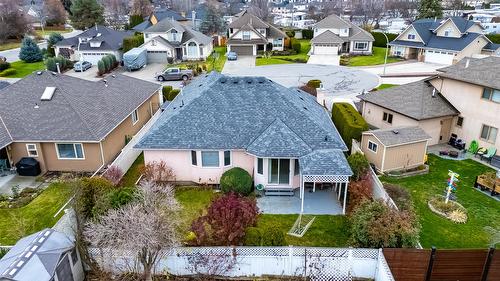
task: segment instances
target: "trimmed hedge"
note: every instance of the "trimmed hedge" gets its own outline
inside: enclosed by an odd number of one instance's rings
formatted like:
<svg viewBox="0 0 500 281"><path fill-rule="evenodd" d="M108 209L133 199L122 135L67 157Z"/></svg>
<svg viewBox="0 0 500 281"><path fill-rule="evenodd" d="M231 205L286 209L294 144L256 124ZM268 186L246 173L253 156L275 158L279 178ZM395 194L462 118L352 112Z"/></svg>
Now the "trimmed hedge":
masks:
<svg viewBox="0 0 500 281"><path fill-rule="evenodd" d="M142 34L138 34L132 36L126 37L123 39L122 48L124 53L132 49L133 48L138 47L144 43L144 39Z"/></svg>
<svg viewBox="0 0 500 281"><path fill-rule="evenodd" d="M359 113L351 104L347 103L334 103L332 107L332 119L342 138L346 144L349 149L351 146L352 139L361 140L361 132L368 130L368 125L361 115Z"/></svg>
<svg viewBox="0 0 500 281"><path fill-rule="evenodd" d="M383 48L387 47L387 41L383 33L381 32L371 32L375 40L373 43L373 46L378 47L383 47ZM389 33L385 33L387 36L389 40L389 42L393 41L398 35L399 34Z"/></svg>
<svg viewBox="0 0 500 281"><path fill-rule="evenodd" d="M303 29L302 32L302 38L305 39L312 39L314 35L314 33L312 29Z"/></svg>
<svg viewBox="0 0 500 281"><path fill-rule="evenodd" d="M168 100L168 96L169 94L173 89L173 87L169 85L165 86L163 86L162 90L163 98L164 100Z"/></svg>
<svg viewBox="0 0 500 281"><path fill-rule="evenodd" d="M1 72L0 73L0 77L4 77L16 74L17 72L17 70L13 68L10 68L5 70Z"/></svg>
<svg viewBox="0 0 500 281"><path fill-rule="evenodd" d="M262 230L262 246L282 246L286 245L286 242L284 233L280 229L275 226L270 227Z"/></svg>
<svg viewBox="0 0 500 281"><path fill-rule="evenodd" d="M322 82L321 80L317 79L312 79L314 80L309 80L306 85L308 86L316 89L319 88Z"/></svg>
<svg viewBox="0 0 500 281"><path fill-rule="evenodd" d="M221 190L225 193L231 192L235 192L244 195L250 194L252 187L252 179L249 173L245 170L239 167L235 167L230 169L223 173L220 180L220 186Z"/></svg>
<svg viewBox="0 0 500 281"><path fill-rule="evenodd" d="M173 89L171 90L170 90L166 97L167 97L166 99L167 101L171 101L175 99L176 96L180 93L180 89Z"/></svg>
<svg viewBox="0 0 500 281"><path fill-rule="evenodd" d="M300 53L301 49L301 45L299 41L297 39L293 38L291 40L291 46L293 50L297 53Z"/></svg>
<svg viewBox="0 0 500 281"><path fill-rule="evenodd" d="M500 34L487 34L486 37L490 40L493 42L491 43L500 44Z"/></svg>

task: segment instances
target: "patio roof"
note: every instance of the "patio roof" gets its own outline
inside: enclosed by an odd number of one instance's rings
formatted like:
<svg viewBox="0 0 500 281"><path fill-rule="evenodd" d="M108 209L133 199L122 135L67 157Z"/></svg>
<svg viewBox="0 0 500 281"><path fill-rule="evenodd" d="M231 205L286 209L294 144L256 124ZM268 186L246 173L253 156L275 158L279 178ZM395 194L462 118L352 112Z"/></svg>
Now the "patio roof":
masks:
<svg viewBox="0 0 500 281"><path fill-rule="evenodd" d="M299 158L299 164L302 177L303 176L318 176L322 175L337 176L351 176L352 172L348 163L342 151L337 149L327 149L323 150L317 150Z"/></svg>

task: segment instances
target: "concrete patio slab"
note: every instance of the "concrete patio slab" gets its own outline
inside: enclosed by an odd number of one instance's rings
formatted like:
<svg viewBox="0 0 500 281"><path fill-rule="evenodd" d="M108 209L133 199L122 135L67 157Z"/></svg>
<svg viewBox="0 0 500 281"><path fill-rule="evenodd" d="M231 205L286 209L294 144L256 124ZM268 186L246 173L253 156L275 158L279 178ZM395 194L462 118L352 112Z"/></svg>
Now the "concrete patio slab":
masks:
<svg viewBox="0 0 500 281"><path fill-rule="evenodd" d="M36 182L36 177L20 176L16 174L10 174L0 177L0 194L11 195L12 195L12 187L16 186L19 187L19 191L20 191L27 187L36 188L42 183Z"/></svg>
<svg viewBox="0 0 500 281"><path fill-rule="evenodd" d="M332 190L316 190L316 192L310 192L306 189L304 200L304 214L323 215L342 215L342 207L336 196L335 192ZM294 196L264 196L257 199L257 204L261 212L265 214L300 214L301 200L299 197L299 190L297 189Z"/></svg>

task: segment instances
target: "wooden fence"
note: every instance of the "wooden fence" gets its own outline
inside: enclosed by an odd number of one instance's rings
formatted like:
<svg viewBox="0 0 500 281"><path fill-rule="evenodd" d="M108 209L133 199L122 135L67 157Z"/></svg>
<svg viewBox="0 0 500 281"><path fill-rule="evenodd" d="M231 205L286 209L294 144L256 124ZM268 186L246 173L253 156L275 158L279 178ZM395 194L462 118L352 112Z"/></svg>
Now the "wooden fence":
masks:
<svg viewBox="0 0 500 281"><path fill-rule="evenodd" d="M500 252L493 249L485 250L478 249L470 250L452 250L420 249L384 249L383 252L387 262L396 281L463 281L496 281L500 280Z"/></svg>

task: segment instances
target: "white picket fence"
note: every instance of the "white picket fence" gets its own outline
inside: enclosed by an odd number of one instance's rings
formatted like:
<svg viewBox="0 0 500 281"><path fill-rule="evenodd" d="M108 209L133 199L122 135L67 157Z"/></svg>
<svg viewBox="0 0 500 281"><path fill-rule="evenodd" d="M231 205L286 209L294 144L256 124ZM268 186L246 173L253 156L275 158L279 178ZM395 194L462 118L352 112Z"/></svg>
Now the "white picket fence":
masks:
<svg viewBox="0 0 500 281"><path fill-rule="evenodd" d="M394 280L381 250L377 249L342 248L317 248L293 247L183 247L170 250L164 254L155 271L159 273L168 273L176 275L184 275L205 274L232 277L272 275L276 276L306 276L314 280L350 280L354 277L369 278L379 281L390 281ZM138 268L134 255L128 251L119 251L111 249L100 249L94 248L89 251L103 269L117 273L129 271L133 268Z"/></svg>

